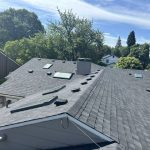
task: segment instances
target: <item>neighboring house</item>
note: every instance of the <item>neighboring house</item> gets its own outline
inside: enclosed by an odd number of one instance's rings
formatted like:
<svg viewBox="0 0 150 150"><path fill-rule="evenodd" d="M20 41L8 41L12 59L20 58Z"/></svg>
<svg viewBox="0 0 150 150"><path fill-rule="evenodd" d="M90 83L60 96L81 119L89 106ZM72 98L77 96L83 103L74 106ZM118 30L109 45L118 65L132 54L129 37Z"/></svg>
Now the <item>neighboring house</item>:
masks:
<svg viewBox="0 0 150 150"><path fill-rule="evenodd" d="M90 64L89 60L85 59L81 59L77 62L67 61L42 59L34 58L9 75L9 79L5 83L0 86L0 93L4 96L15 97L16 95L16 102L5 107L0 109L0 150L34 150L38 149L45 150L55 149L68 150L92 150L96 149L109 150L127 150L131 149L136 150L148 150L150 146L150 108L149 110L150 102L150 89L150 72L133 70L128 70L104 68L94 64Z"/></svg>
<svg viewBox="0 0 150 150"><path fill-rule="evenodd" d="M119 58L113 55L107 55L103 57L102 58L101 60L104 64L109 65L117 63L118 59Z"/></svg>
<svg viewBox="0 0 150 150"><path fill-rule="evenodd" d="M11 72L18 68L19 66L17 63L7 56L1 51L0 52L0 79L5 77Z"/></svg>

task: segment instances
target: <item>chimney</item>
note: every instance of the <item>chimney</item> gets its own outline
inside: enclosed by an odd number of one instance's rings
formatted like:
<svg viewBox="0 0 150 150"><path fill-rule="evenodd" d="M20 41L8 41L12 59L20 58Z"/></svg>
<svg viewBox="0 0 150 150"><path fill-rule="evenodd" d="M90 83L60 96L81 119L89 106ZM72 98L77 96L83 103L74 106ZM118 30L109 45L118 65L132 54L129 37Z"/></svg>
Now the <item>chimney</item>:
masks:
<svg viewBox="0 0 150 150"><path fill-rule="evenodd" d="M78 58L77 65L77 74L82 75L87 75L91 73L91 59L89 58Z"/></svg>

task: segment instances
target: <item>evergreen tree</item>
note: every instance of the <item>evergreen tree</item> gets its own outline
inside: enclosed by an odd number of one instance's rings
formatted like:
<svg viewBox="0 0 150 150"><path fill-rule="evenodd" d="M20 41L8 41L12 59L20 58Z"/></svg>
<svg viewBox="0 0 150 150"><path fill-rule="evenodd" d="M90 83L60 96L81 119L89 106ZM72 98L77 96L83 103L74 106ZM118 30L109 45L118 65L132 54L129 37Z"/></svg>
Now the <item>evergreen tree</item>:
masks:
<svg viewBox="0 0 150 150"><path fill-rule="evenodd" d="M127 43L128 47L130 47L136 44L135 32L134 31L130 32L130 33L127 39Z"/></svg>
<svg viewBox="0 0 150 150"><path fill-rule="evenodd" d="M119 35L115 48L118 48L122 46L121 41L121 39Z"/></svg>

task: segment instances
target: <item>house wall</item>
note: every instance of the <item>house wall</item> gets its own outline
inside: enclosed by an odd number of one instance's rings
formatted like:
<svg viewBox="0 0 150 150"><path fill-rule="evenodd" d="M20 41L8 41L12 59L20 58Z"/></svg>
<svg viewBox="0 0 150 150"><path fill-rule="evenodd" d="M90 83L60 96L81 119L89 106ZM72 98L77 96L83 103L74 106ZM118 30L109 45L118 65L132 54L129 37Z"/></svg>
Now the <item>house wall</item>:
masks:
<svg viewBox="0 0 150 150"><path fill-rule="evenodd" d="M102 62L106 64L110 64L117 63L118 59L118 57L114 56L115 57L111 56L110 57L103 59L102 58Z"/></svg>
<svg viewBox="0 0 150 150"><path fill-rule="evenodd" d="M12 60L4 54L1 52L0 53L0 78L4 78L6 76L11 72L18 68L20 66L17 64Z"/></svg>
<svg viewBox="0 0 150 150"><path fill-rule="evenodd" d="M49 121L44 122L31 125L28 125L11 129L0 131L0 135L4 134L7 135L7 140L2 142L0 142L0 149L5 150L26 150L45 149L51 149L63 147L67 147L80 145L84 145L90 143L94 143L85 135L70 121L65 118L61 119L63 120L60 119ZM100 143L101 142L105 142L105 140L92 133L91 133L80 127L80 129L81 129L96 142ZM19 111L18 114L12 114L15 115L19 115Z"/></svg>

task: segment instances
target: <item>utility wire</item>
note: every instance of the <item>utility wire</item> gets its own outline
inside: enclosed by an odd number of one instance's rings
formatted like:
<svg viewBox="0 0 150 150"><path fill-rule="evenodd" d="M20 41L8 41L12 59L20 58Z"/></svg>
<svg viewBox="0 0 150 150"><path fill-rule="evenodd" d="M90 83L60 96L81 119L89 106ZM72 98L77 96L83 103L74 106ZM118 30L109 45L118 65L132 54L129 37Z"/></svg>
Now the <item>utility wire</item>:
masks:
<svg viewBox="0 0 150 150"><path fill-rule="evenodd" d="M72 121L73 125L79 130L86 136L98 147L99 147L100 150L101 146L98 144L86 133L78 126Z"/></svg>

